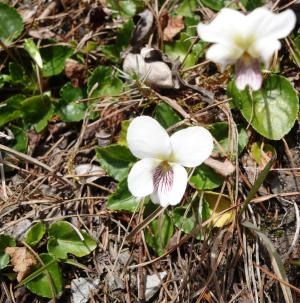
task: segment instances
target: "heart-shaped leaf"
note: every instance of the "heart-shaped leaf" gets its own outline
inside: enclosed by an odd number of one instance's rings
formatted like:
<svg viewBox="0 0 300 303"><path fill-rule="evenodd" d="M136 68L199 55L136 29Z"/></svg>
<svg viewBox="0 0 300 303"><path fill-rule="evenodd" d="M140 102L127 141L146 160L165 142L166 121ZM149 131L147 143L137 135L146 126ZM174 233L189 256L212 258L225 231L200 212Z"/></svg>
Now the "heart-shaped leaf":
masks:
<svg viewBox="0 0 300 303"><path fill-rule="evenodd" d="M37 222L39 223L34 224L26 233L24 241L28 244L28 245L33 246L37 245L41 240L45 234L46 230L45 224L41 222Z"/></svg>
<svg viewBox="0 0 300 303"><path fill-rule="evenodd" d="M70 57L73 53L73 49L69 47L62 45L51 45L51 46L43 48L40 49L40 53L43 61L43 65L42 72L44 77L49 77L60 74L64 69L65 60Z"/></svg>
<svg viewBox="0 0 300 303"><path fill-rule="evenodd" d="M62 275L58 263L56 259L53 255L45 253L38 255L46 266L44 270L40 270L41 266L37 268L38 274L35 278L31 280L27 283L25 283L26 287L32 292L40 296L48 298L52 298L56 296L62 291ZM34 271L30 276L35 275ZM29 277L25 278L28 279Z"/></svg>
<svg viewBox="0 0 300 303"><path fill-rule="evenodd" d="M102 147L96 147L96 153L97 159L100 163L103 169L105 169L109 175L115 179L115 180L120 181L127 177L131 164L136 161L135 157L131 153L127 147L122 145L117 144L113 144L108 146Z"/></svg>
<svg viewBox="0 0 300 303"><path fill-rule="evenodd" d="M38 95L40 96L35 96L25 99L22 103L22 113L25 123L27 123L34 126L37 132L39 132L43 130L47 125L48 121L50 120L54 113L54 108L51 102L51 99L46 95Z"/></svg>
<svg viewBox="0 0 300 303"><path fill-rule="evenodd" d="M161 102L156 106L155 113L155 118L164 128L168 128L172 126L181 120L180 116L173 110L170 106L163 102Z"/></svg>
<svg viewBox="0 0 300 303"><path fill-rule="evenodd" d="M16 10L2 2L1 4L0 2L0 40L2 40L5 44L9 44L17 38L18 38L22 31L24 26L22 18Z"/></svg>
<svg viewBox="0 0 300 303"><path fill-rule="evenodd" d="M58 113L62 121L69 122L74 122L81 121L84 117L86 109L86 104L82 102L79 103L75 102L83 98L83 93L82 89L78 88L74 88L71 83L68 83L62 87L60 91L60 94L61 98L58 110Z"/></svg>
<svg viewBox="0 0 300 303"><path fill-rule="evenodd" d="M199 190L209 189L213 189L218 187L223 184L224 178L224 177L216 173L213 169L208 166L204 164L202 164L202 165L196 168L194 172L192 177L190 179L189 183Z"/></svg>
<svg viewBox="0 0 300 303"><path fill-rule="evenodd" d="M16 119L20 118L22 115L21 107L22 102L25 98L25 96L20 94L16 94L3 102L3 106L0 107L0 127L1 127L7 123Z"/></svg>
<svg viewBox="0 0 300 303"><path fill-rule="evenodd" d="M63 259L67 259L69 253L70 253L78 257L82 257L87 255L91 253L97 246L96 242L87 232L83 231L76 230L74 226L68 222L63 221L59 221L52 224L49 229L49 234L50 238L48 242L47 247L48 251L54 255L58 258Z"/></svg>
<svg viewBox="0 0 300 303"><path fill-rule="evenodd" d="M90 78L89 78L87 86L88 90L88 94L92 97L108 96L112 96L120 94L122 91L123 86L123 82L118 78L114 75L113 70L111 67L105 66L98 66L93 72Z"/></svg>
<svg viewBox="0 0 300 303"><path fill-rule="evenodd" d="M285 136L291 129L293 127L298 115L299 107L299 102L296 91L288 80L282 76L272 75L265 81L261 90L253 92L252 97L248 90L240 91L238 90L233 82L230 83L228 88L230 93L233 98L234 105L238 107L247 121L249 122L256 131L265 137L272 140L279 140Z"/></svg>

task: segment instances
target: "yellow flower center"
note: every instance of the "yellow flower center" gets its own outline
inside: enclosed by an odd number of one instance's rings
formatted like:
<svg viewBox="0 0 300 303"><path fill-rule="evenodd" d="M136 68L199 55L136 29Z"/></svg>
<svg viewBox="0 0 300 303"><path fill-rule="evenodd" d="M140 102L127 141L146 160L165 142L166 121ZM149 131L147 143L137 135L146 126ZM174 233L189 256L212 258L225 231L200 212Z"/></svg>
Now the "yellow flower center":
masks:
<svg viewBox="0 0 300 303"><path fill-rule="evenodd" d="M235 35L234 42L235 44L242 49L246 50L250 48L255 41L255 37L254 35L250 35L245 37L241 35L237 35L236 37Z"/></svg>

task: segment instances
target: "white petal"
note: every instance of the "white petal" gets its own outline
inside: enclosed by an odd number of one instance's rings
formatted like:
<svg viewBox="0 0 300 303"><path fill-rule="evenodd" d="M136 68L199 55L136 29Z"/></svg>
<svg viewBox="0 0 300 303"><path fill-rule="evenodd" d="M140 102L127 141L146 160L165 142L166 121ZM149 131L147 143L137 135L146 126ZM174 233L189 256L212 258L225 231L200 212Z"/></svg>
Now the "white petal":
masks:
<svg viewBox="0 0 300 303"><path fill-rule="evenodd" d="M127 143L130 150L137 158L148 158L167 159L171 151L170 139L165 129L154 119L148 116L141 116L134 119L130 124L128 128L127 135Z"/></svg>
<svg viewBox="0 0 300 303"><path fill-rule="evenodd" d="M128 188L132 195L136 197L144 197L152 193L154 189L153 179L153 175L155 168L159 165L159 161L149 158L141 160L134 164L128 175L128 179L127 180L128 184Z"/></svg>
<svg viewBox="0 0 300 303"><path fill-rule="evenodd" d="M207 42L218 43L225 45L229 43L230 45L233 41L233 40L237 33L240 34L242 33L244 24L247 17L240 12L232 9L224 8L219 13L215 19L209 24L201 24L201 23L197 26L197 30L199 35L201 39Z"/></svg>
<svg viewBox="0 0 300 303"><path fill-rule="evenodd" d="M213 138L209 131L202 127L198 126L194 127L190 127L179 131L175 133L171 136L172 151L173 161L187 167L195 167L199 165L205 161L210 155L213 149Z"/></svg>
<svg viewBox="0 0 300 303"><path fill-rule="evenodd" d="M241 56L243 54L244 50L234 45L235 44L225 46L220 44L214 44L208 49L206 54L206 58L211 61L218 64L221 64L222 68L222 71L228 65L234 64Z"/></svg>
<svg viewBox="0 0 300 303"><path fill-rule="evenodd" d="M154 204L160 204L159 198L157 192L153 192L150 196L151 200Z"/></svg>
<svg viewBox="0 0 300 303"><path fill-rule="evenodd" d="M275 14L265 8L261 7L256 9L247 16L247 28L248 34L254 34L258 40L263 39L270 39L277 40L285 37L289 35L295 26L296 22L296 17L295 13L291 10L286 10L278 14Z"/></svg>
<svg viewBox="0 0 300 303"><path fill-rule="evenodd" d="M259 8L250 13L247 17L247 27L248 35L252 35L254 38L254 42L248 50L250 55L255 58L260 58L265 64L268 68L271 58L276 51L280 49L281 45L278 40L285 37L289 35L295 26L296 22L296 18L295 13L291 10L287 10L279 14L275 14L265 8Z"/></svg>
<svg viewBox="0 0 300 303"><path fill-rule="evenodd" d="M185 191L186 190L188 175L184 167L180 166L182 165L175 164L172 168L173 172L173 181L172 186L169 191L163 190L158 190L157 195L155 198L155 194L151 195L151 199L154 198L154 200L157 196L159 202L162 207L165 207L169 205L177 205L181 201Z"/></svg>
<svg viewBox="0 0 300 303"><path fill-rule="evenodd" d="M239 90L244 90L247 85L249 85L254 91L259 90L262 84L262 75L260 69L260 64L258 60L257 59L247 60L246 59L246 63L243 59L239 59L241 60L238 60L235 66L236 74L236 85Z"/></svg>
<svg viewBox="0 0 300 303"><path fill-rule="evenodd" d="M272 57L274 55L275 51L279 50L281 46L281 44L278 40L262 39L261 40L254 44L254 46L250 49L249 53L254 57L258 57L263 61L267 68L268 68ZM252 55L254 54L258 54L256 56Z"/></svg>

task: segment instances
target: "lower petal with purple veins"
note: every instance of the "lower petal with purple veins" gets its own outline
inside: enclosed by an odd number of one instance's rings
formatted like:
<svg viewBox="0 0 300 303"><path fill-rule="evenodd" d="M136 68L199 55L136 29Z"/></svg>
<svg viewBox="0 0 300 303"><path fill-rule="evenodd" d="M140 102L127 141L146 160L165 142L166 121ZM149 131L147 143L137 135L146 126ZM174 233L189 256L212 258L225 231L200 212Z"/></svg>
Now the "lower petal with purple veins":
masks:
<svg viewBox="0 0 300 303"><path fill-rule="evenodd" d="M237 61L235 65L236 79L236 85L239 90L243 90L245 89L247 85L254 90L259 90L262 84L262 76L260 68L260 64L259 60L246 57L245 59L244 55L242 58Z"/></svg>
<svg viewBox="0 0 300 303"><path fill-rule="evenodd" d="M174 173L171 166L164 162L156 168L154 172L153 177L154 193L158 193L166 195L169 192L171 192L173 184L174 177ZM161 200L160 203L163 207L168 205L162 205L166 203L162 203L161 204Z"/></svg>
<svg viewBox="0 0 300 303"><path fill-rule="evenodd" d="M154 190L151 196L151 198L154 203L158 203L162 206L165 207L169 205L174 205L178 204L181 200L184 194L187 184L187 179L188 177L185 168L180 165L176 164L172 166L164 162L156 168L153 176L153 180Z"/></svg>

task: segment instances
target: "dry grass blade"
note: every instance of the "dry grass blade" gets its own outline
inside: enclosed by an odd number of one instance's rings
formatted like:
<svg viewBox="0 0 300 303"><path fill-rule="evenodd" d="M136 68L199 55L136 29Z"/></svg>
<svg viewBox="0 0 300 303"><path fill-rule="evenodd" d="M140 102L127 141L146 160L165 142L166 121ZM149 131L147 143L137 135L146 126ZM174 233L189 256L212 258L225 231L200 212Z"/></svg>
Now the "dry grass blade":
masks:
<svg viewBox="0 0 300 303"><path fill-rule="evenodd" d="M242 223L242 225L252 232L254 232L260 239L263 244L266 248L268 252L271 259L272 266L276 275L280 278L279 279L289 283L288 280L285 270L284 265L279 255L274 247L272 243L264 233L263 233L256 227L251 223L247 221ZM293 300L291 291L290 287L282 283L280 283L280 284L285 300L286 303L293 303Z"/></svg>
<svg viewBox="0 0 300 303"><path fill-rule="evenodd" d="M267 270L263 267L253 262L254 266L258 267L261 271L265 273L273 279L278 281L283 284L292 289L296 292L300 294L300 288L296 287L285 281L281 279L280 279L275 275L269 271Z"/></svg>
<svg viewBox="0 0 300 303"><path fill-rule="evenodd" d="M300 219L299 208L296 202L294 201L293 203L295 211L296 223L296 228L293 240L291 245L288 251L285 256L287 259L289 256L293 251L297 243L299 238L300 228Z"/></svg>
<svg viewBox="0 0 300 303"><path fill-rule="evenodd" d="M263 170L258 177L250 191L247 196L243 204L243 206L240 212L241 215L245 210L246 210L247 206L251 201L267 176L267 175L277 157L273 156L264 168Z"/></svg>
<svg viewBox="0 0 300 303"><path fill-rule="evenodd" d="M148 225L152 221L163 212L165 208L161 207L158 207L155 211L144 220L138 225L134 228L126 238L126 240L130 240L134 238L137 234L139 232Z"/></svg>
<svg viewBox="0 0 300 303"><path fill-rule="evenodd" d="M41 167L47 171L53 173L55 173L54 169L42 162L30 156L3 145L1 143L0 146L0 150L1 150L8 153L13 155L18 158L32 163L40 167ZM56 173L56 176L67 184L73 187L74 187L74 184L62 176L60 174Z"/></svg>

